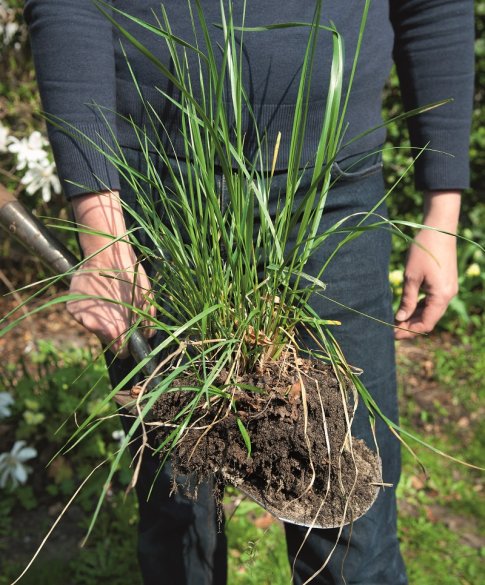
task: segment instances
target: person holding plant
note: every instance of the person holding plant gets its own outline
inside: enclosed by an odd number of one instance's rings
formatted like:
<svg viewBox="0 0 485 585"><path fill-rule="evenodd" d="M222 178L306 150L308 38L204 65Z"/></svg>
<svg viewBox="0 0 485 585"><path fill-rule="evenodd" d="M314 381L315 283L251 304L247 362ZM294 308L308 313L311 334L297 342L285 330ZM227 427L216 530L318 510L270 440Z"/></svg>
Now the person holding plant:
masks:
<svg viewBox="0 0 485 585"><path fill-rule="evenodd" d="M380 152L386 133L380 125L381 94L394 57L400 78L404 104L407 111L451 97L454 101L409 119L410 137L417 156L415 167L416 187L425 192L423 226L409 249L401 305L395 316L395 333L377 321L393 322L388 276L390 234L384 230L369 232L340 249L325 274L330 299L317 297L313 306L321 317L343 322L336 334L349 362L363 370L364 383L388 418L398 420L393 341L432 331L457 289L456 244L453 235L457 229L461 191L468 186L468 150L473 84L473 3L469 0L374 0L368 7L366 30L361 31L362 1L326 2L322 11L321 24L333 22L345 41L344 80L353 84L346 114L346 133L332 168L334 184L327 197L322 230L344 217L365 213L375 206L375 213L386 216ZM130 303L153 314L150 279L125 235L128 227L124 206L137 206L133 186L110 162L108 155L121 147L128 165L142 169L144 162L130 119L150 134L146 102L163 118L163 131L179 160L185 156L180 128L180 114L166 95L175 95L169 79L162 79L146 54L119 38L119 32L94 3L71 0L26 0L25 4L40 91L45 111L51 118L49 133L61 179L79 225L90 228L79 233L80 246L88 260L72 280L71 291L91 298L69 302L68 309L77 320L107 343L119 359L110 364L110 374L115 384L133 367L122 337L131 324ZM167 467L157 476L158 462L145 455L137 485L140 507L140 563L145 585L168 583L200 585L226 583L225 535L218 531L218 516L210 483L202 485L195 501L171 492L171 478ZM383 490L373 508L349 528L311 531L287 524L285 528L295 583L402 585L408 582L396 535L395 487ZM282 132L281 146L275 168L275 180L284 183L293 163L288 137L297 101L298 82L307 45L308 27L297 26L244 34L243 80L258 125L272 146ZM311 168L317 147L326 87L330 84L332 34L322 30L316 47L306 133L301 152L301 166ZM142 21L156 27L158 3L123 0L101 4L136 38L140 39L151 54L169 66L174 57ZM318 1L248 3L233 2L234 21L253 27L278 23L313 22ZM194 16L188 7L202 8L207 23L221 22L220 5L213 0L189 3L170 2L164 7L174 35L195 46ZM400 472L399 443L378 420L376 430L385 481L397 486ZM309 272L316 275L323 262L336 251L340 239L337 235L327 241L309 261ZM372 445L373 436L366 413L359 409L352 430ZM248 157L257 149L249 115L244 132ZM197 55L187 52L188 70L197 68ZM210 29L215 40L224 40L219 26ZM353 56L359 44L360 56L354 73ZM305 174L300 189L308 188L309 177ZM201 98L201 88L194 83L194 96ZM135 17L123 18L118 9Z"/></svg>

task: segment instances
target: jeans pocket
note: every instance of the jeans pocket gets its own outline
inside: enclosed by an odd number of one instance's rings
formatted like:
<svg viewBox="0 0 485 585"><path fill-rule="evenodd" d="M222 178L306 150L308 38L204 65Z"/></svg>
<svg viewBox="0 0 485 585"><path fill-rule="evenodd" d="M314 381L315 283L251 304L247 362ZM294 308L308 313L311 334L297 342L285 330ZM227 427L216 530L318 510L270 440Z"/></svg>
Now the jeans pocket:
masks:
<svg viewBox="0 0 485 585"><path fill-rule="evenodd" d="M351 182L360 180L364 178L368 177L381 171L383 167L383 163L380 153L377 153L370 156L366 156L350 162L348 160L344 161L334 161L331 171L331 176L332 180L337 181Z"/></svg>

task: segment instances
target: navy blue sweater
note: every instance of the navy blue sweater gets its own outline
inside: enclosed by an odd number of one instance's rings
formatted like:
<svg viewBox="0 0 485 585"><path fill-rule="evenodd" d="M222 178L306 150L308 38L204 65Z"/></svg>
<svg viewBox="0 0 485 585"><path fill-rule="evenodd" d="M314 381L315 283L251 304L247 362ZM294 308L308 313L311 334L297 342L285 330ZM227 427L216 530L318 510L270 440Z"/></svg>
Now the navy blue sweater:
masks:
<svg viewBox="0 0 485 585"><path fill-rule="evenodd" d="M382 90L394 59L397 65L406 110L449 97L455 101L409 120L412 146L421 147L428 143L430 148L450 153L453 157L427 152L415 163L416 186L421 189L459 189L468 187L468 150L473 88L473 0L373 0L347 114L347 141L380 123ZM25 16L29 27L39 87L45 111L73 125L97 143L110 145L113 139L93 103L132 118L143 127L145 113L133 85L117 32L90 0L25 0ZM284 169L288 159L288 146L301 65L308 35L307 28L293 28L267 32L245 33L244 66L245 83L260 129L266 131L270 144L274 144L278 131L283 132L278 167ZM86 192L120 187L117 172L103 156L85 142L74 140L57 128L48 127L59 173L68 198ZM167 83L156 68L127 42L122 42L145 97L163 117L177 152L182 153L177 114L155 88L167 89ZM321 32L314 69L309 122L303 160L311 164L319 135L330 71L331 33ZM315 0L247 0L246 26L294 21L312 22ZM347 81L353 57L363 8L363 0L326 0L323 4L322 24L333 22L344 39L346 51L345 72ZM186 1L166 0L165 5L174 34L193 42L193 32ZM342 149L338 157L342 166L364 153L378 148L385 141L385 131L381 129ZM161 59L169 63L168 51L164 41L134 23L117 15L119 22ZM155 14L160 14L158 0L111 0L115 7L155 24ZM122 146L136 148L138 143L128 124L113 114L108 116ZM202 0L207 22L220 23L219 0ZM242 1L234 1L235 22L240 21ZM214 40L220 39L222 32L214 26Z"/></svg>

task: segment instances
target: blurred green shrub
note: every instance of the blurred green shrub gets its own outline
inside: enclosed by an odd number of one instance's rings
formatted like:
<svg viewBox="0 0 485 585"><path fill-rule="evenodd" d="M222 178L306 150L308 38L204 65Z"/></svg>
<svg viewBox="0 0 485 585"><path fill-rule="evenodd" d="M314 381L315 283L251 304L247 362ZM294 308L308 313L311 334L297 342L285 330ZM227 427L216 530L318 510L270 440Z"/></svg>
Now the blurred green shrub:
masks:
<svg viewBox="0 0 485 585"><path fill-rule="evenodd" d="M98 427L90 440L82 441L66 457L60 454L79 423L98 407L99 401L110 391L104 362L94 357L89 349L75 348L61 352L49 342L40 341L36 352L27 358L22 358L18 365L5 365L0 370L0 385L3 391L8 392L14 401L9 405L7 415L2 418L1 452L6 451L17 441L23 441L37 452L37 456L28 462L33 471L25 484L16 486L7 484L1 491L3 498L11 500L13 506L19 505L28 509L47 503L58 496L70 496L95 466L105 459L110 459L116 451L119 443L120 425L114 405L106 407L102 417L107 417ZM100 494L105 473L100 472L79 495L78 504L92 506L92 494ZM130 477L128 465L123 464L118 480L123 487L128 484Z"/></svg>

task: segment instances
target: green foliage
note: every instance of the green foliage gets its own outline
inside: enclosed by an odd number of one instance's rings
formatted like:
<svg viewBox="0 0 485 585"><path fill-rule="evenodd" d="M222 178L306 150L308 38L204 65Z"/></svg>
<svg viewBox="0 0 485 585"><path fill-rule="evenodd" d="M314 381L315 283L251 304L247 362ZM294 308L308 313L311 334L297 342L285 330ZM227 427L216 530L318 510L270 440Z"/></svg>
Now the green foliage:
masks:
<svg viewBox="0 0 485 585"><path fill-rule="evenodd" d="M468 411L473 412L485 400L485 354L483 350L485 346L485 328L482 320L482 326L476 328L472 335L465 335L461 336L460 342L445 348L438 348L435 355L436 359L436 377L439 382L450 387L454 387L456 394L456 398Z"/></svg>
<svg viewBox="0 0 485 585"><path fill-rule="evenodd" d="M73 563L73 573L76 585L88 585L99 582L108 582L114 585L124 585L128 582L135 582L139 581L136 555L137 527L138 516L133 494L127 499L120 492L116 497L111 499L108 512L101 515L100 520L87 543ZM86 531L89 525L86 518L83 523ZM113 529L114 525L117 529Z"/></svg>
<svg viewBox="0 0 485 585"><path fill-rule="evenodd" d="M256 504L249 500L241 500L236 490L228 488L227 495L228 503L231 509L236 505L235 509L228 520L226 529L228 540L228 561L229 585L287 585L290 581L291 572L288 562L282 526L274 521L265 522L268 518L267 514Z"/></svg>
<svg viewBox="0 0 485 585"><path fill-rule="evenodd" d="M11 416L2 421L2 446L23 438L38 451L38 457L29 462L34 469L26 484L11 490L2 490L0 501L0 556L2 567L0 585L8 585L25 567L35 549L12 551L13 543L24 539L27 526L33 526L35 547L40 543L62 508L86 476L104 459L111 459L118 448L120 442L111 435L120 428L118 417L107 418L89 438L67 454L54 456L63 448L76 425L98 408L99 401L109 391L105 365L95 358L89 350L81 348L59 351L50 343L40 341L37 352L23 358L17 366L6 366L0 370L0 386L15 398ZM71 583L86 585L106 580L114 584L136 583L140 581L136 558L136 536L137 506L133 492L126 498L124 491L131 477L128 456L120 462L120 472L113 481L95 529L84 548L79 549L79 542L87 531L89 519L106 477L101 471L95 474L77 497L74 505L79 520L62 521L59 530L73 533L58 549L56 543L57 530L52 536L53 544L48 544L22 582L33 585ZM19 517L28 518L33 513L39 524L15 521ZM115 412L114 406L103 408L103 415L107 417ZM57 511L48 516L39 512L49 510L51 506Z"/></svg>
<svg viewBox="0 0 485 585"><path fill-rule="evenodd" d="M23 4L22 0L3 0L0 7L0 104L0 121L20 132L29 132L38 128L39 120L35 115L39 110L40 102L36 85L32 58L28 41L27 28L23 19L22 12Z"/></svg>
<svg viewBox="0 0 485 585"><path fill-rule="evenodd" d="M102 459L111 458L118 444L112 437L112 432L119 428L117 417L108 418L91 441L83 442L74 449L75 463L64 455L54 456L63 449L76 426L98 408L100 400L108 391L108 381L104 364L95 359L89 350L79 348L61 352L50 343L41 341L38 345L38 351L27 359L23 358L17 367L0 369L0 383L4 390L9 391L15 400L10 417L3 422L6 431L2 437L5 446L22 439L37 450L38 457L30 462L34 469L33 483L19 487L8 495L17 504L29 509L43 501L45 489L50 496L71 496L75 488ZM80 496L79 503L87 502L90 489L95 491L99 488L90 485ZM105 407L99 415L107 417L114 415L114 407ZM125 473L121 480L125 485L128 479Z"/></svg>
<svg viewBox="0 0 485 585"><path fill-rule="evenodd" d="M128 499L121 492L110 498L99 517L96 527L86 545L81 548L78 541L87 527L86 516L75 525L61 524L59 529L65 536L58 542L54 533L52 545L50 541L21 581L22 585L90 585L107 582L116 585L137 584L141 582L136 556L136 537L137 507L133 493ZM25 550L16 551L10 550L10 554L4 558L3 552L0 547L0 558L2 562L2 573L0 577L0 585L9 585L24 569L29 558ZM10 541L24 539L23 529L18 527L10 532ZM44 534L37 529L36 538L42 538ZM42 523L47 527L54 519L49 517L49 522Z"/></svg>
<svg viewBox="0 0 485 585"><path fill-rule="evenodd" d="M303 276L305 264L312 253L330 234L317 234L331 179L331 164L337 153L342 133L347 96L343 91L343 40L333 27L308 26L308 45L302 68L292 133L289 141L290 159L287 184L281 194L271 190L273 175L263 157L266 151L274 152L273 162L277 157L277 146L267 143L255 128L257 154L248 161L244 148L243 121L245 108L251 112L251 103L242 84L242 35L239 41L235 31L245 23L233 23L230 4L227 10L221 5L221 19L224 36L222 64L218 64L214 56L218 50L205 22L201 5L195 2L195 9L207 46L205 53L172 36L165 13L159 27L150 27L145 23L137 23L165 41L173 61L173 72L111 17L113 24L180 92L180 98L164 95L181 113L181 131L184 142L184 161L170 162L174 155L162 136L150 145L158 154L169 174L167 178L160 176L148 152L149 135L135 127L147 172L129 168L122 153L104 153L127 179L139 197L140 212L127 209L148 234L150 244L161 258L157 263L158 278L154 284L166 329L172 331L191 320L192 324L185 334L197 340L215 339L224 341L227 347L216 346L207 359L217 355L238 355L238 369L250 368L280 354L291 338L295 325L304 322L319 337L324 336L324 324L315 325L313 317L308 314L307 301L313 291L321 287L315 280L308 284ZM295 198L303 173L302 147L306 133L307 104L310 93L310 75L319 27L328 30L334 42L327 105L314 167L311 172L312 184L300 204ZM186 57L180 55L181 43L185 52L196 53L201 62L197 71L186 71ZM155 130L163 121L145 105ZM269 344L254 343L248 331L265 336ZM198 101L191 91L196 78L201 83L201 96ZM153 202L142 192L148 188L157 194ZM321 5L316 2L315 22L319 22ZM216 181L219 168L226 190ZM277 211L272 210L270 200L278 197ZM208 343L191 349L208 352ZM153 211L161 207L163 220ZM272 308L272 300L277 298L279 306ZM270 30L271 26L261 26L258 31ZM345 230L339 224L330 231ZM132 19L129 15L121 13L115 16ZM145 254L150 258L150 249L142 249ZM289 23L280 27L301 25Z"/></svg>
<svg viewBox="0 0 485 585"><path fill-rule="evenodd" d="M484 551L476 550L462 543L459 534L455 534L442 524L430 523L423 510L418 517L405 518L400 522L401 539L403 543L403 553L407 561L409 582L424 585L471 585L479 582L482 572L484 557Z"/></svg>
<svg viewBox="0 0 485 585"><path fill-rule="evenodd" d="M0 524L0 559L7 546L7 538L11 535L12 525L12 520L13 500L10 498L0 498L0 518L2 518L2 522Z"/></svg>
<svg viewBox="0 0 485 585"><path fill-rule="evenodd" d="M485 529L485 508L481 500L482 472L475 469L459 466L449 460L437 458L426 450L419 449L418 455L426 470L428 480L424 477L411 454L403 450L403 473L398 492L401 508L399 527L402 546L408 568L410 583L433 585L437 583L448 585L466 585L479 582L482 571L485 550L481 536ZM480 419L485 395L485 359L483 354L484 330L482 326L462 339L447 337L439 344L421 341L421 346L429 349L429 364L433 366L432 377L422 376L423 360L399 360L400 380L412 386L420 383L420 393L433 392L435 400L423 399L429 406L425 409L421 402L410 401L407 395L400 396L403 427L415 426L418 435L452 456L459 456L481 467L484 463L485 433Z"/></svg>

